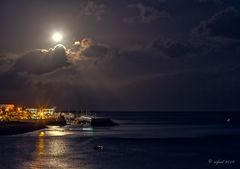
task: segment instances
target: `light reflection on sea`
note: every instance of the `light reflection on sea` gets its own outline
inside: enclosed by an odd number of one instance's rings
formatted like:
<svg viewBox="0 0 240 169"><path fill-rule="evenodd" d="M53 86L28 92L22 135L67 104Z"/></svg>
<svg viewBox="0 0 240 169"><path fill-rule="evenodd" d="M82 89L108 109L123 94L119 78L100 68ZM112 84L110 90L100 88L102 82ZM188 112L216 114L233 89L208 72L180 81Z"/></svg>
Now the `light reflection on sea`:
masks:
<svg viewBox="0 0 240 169"><path fill-rule="evenodd" d="M84 155L79 152L75 154L75 145L72 141L65 137L65 136L73 134L71 133L73 132L65 131L60 127L50 127L47 129L26 133L22 135L11 136L10 138L15 140L18 145L17 151L21 151L20 149L25 149L21 152L22 156L16 156L16 160L19 162L14 165L13 164L13 168L34 169L60 169L79 168L79 165L83 163L79 159L80 158L85 159ZM33 147L31 146L35 146L31 153L26 152L29 151L28 147ZM85 165L81 165L81 168L88 169ZM73 159L78 159L77 162ZM23 142L24 139L24 144Z"/></svg>
<svg viewBox="0 0 240 169"><path fill-rule="evenodd" d="M37 134L38 134L38 136L36 140L36 144L35 152L31 161L26 161L22 164L21 168L39 169L48 168L57 168L61 169L70 168L70 166L60 158L64 156L64 154L68 151L66 142L64 140L60 139L50 139L46 137L63 136L66 134L65 132L56 130L57 131L51 130L41 130L43 131L39 131L31 133L32 135Z"/></svg>
<svg viewBox="0 0 240 169"><path fill-rule="evenodd" d="M177 120L182 123L160 123L153 118L154 121L149 120L147 125L141 121L133 121L123 123L119 126L113 127L102 127L98 128L74 126L56 127L50 127L46 129L18 135L10 136L1 136L0 141L0 169L89 169L154 169L159 168L164 169L168 168L201 169L211 169L215 167L208 164L208 159L219 159L234 160L239 164L239 159L240 155L239 151L240 147L240 126L235 123L226 123L224 119L216 119L224 122L218 123L197 123L185 124L182 119L184 114ZM93 150L96 145L101 145L105 147L103 151ZM223 166L223 168L239 168L239 165L232 165L230 166ZM205 139L204 136L212 136L212 139ZM234 120L238 120L237 116ZM164 119L160 118L161 122ZM183 118L188 120L190 118ZM221 136L219 138L214 136Z"/></svg>

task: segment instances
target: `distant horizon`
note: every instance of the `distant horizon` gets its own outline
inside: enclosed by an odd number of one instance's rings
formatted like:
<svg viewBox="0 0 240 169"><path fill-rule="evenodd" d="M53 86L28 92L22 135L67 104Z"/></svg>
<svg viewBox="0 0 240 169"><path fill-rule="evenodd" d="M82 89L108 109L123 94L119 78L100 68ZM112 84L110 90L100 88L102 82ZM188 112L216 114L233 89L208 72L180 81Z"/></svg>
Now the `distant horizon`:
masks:
<svg viewBox="0 0 240 169"><path fill-rule="evenodd" d="M63 112L79 112L83 111L83 112L87 111L91 111L95 112L96 111L101 112L105 111L110 112L147 112L147 111L152 112L240 112L240 110L232 109L233 110L228 109L214 108L211 109L209 108L188 109L133 109L135 108L131 109L98 109L94 108L92 109L84 107L85 108L59 108L56 106L29 106L20 104L8 103L0 103L0 105L3 105L12 104L16 107L34 108L39 109L44 108L42 109L49 108L54 108L58 111Z"/></svg>

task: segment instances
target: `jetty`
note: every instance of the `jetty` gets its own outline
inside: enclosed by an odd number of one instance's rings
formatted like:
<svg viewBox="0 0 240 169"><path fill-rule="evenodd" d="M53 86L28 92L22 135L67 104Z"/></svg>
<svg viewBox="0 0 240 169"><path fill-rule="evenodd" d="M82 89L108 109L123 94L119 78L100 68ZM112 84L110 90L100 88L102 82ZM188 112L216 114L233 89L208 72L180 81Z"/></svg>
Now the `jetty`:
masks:
<svg viewBox="0 0 240 169"><path fill-rule="evenodd" d="M91 117L87 116L80 116L80 117L76 119L76 123L79 124L84 124L82 125L88 124L93 127L102 126L116 126L119 124L113 121L109 118L101 117L95 117L95 116L93 117L89 116Z"/></svg>

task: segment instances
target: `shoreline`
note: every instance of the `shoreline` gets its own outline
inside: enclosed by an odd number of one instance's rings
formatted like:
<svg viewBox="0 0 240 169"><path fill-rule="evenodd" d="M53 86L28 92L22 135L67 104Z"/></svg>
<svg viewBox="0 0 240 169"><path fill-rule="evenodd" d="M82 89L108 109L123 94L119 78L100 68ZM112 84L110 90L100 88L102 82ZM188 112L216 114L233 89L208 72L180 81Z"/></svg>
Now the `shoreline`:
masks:
<svg viewBox="0 0 240 169"><path fill-rule="evenodd" d="M12 135L21 134L29 132L46 128L46 125L43 123L24 122L13 122L9 121L11 122L0 122L0 136L8 135Z"/></svg>
<svg viewBox="0 0 240 169"><path fill-rule="evenodd" d="M49 120L19 120L15 121L1 121L0 124L0 136L9 135L23 134L24 133L31 132L33 131L42 129L47 128L47 124L48 125L52 126L50 125L62 126L66 125L66 123L65 121Z"/></svg>

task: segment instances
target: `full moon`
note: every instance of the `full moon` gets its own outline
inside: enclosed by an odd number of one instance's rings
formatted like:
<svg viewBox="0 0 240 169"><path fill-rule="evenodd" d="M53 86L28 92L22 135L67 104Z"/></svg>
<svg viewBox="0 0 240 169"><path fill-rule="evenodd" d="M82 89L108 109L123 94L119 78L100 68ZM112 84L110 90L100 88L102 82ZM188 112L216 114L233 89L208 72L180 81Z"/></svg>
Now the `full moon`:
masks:
<svg viewBox="0 0 240 169"><path fill-rule="evenodd" d="M60 42L62 39L62 34L61 34L57 32L53 34L52 37L53 41L58 42Z"/></svg>

